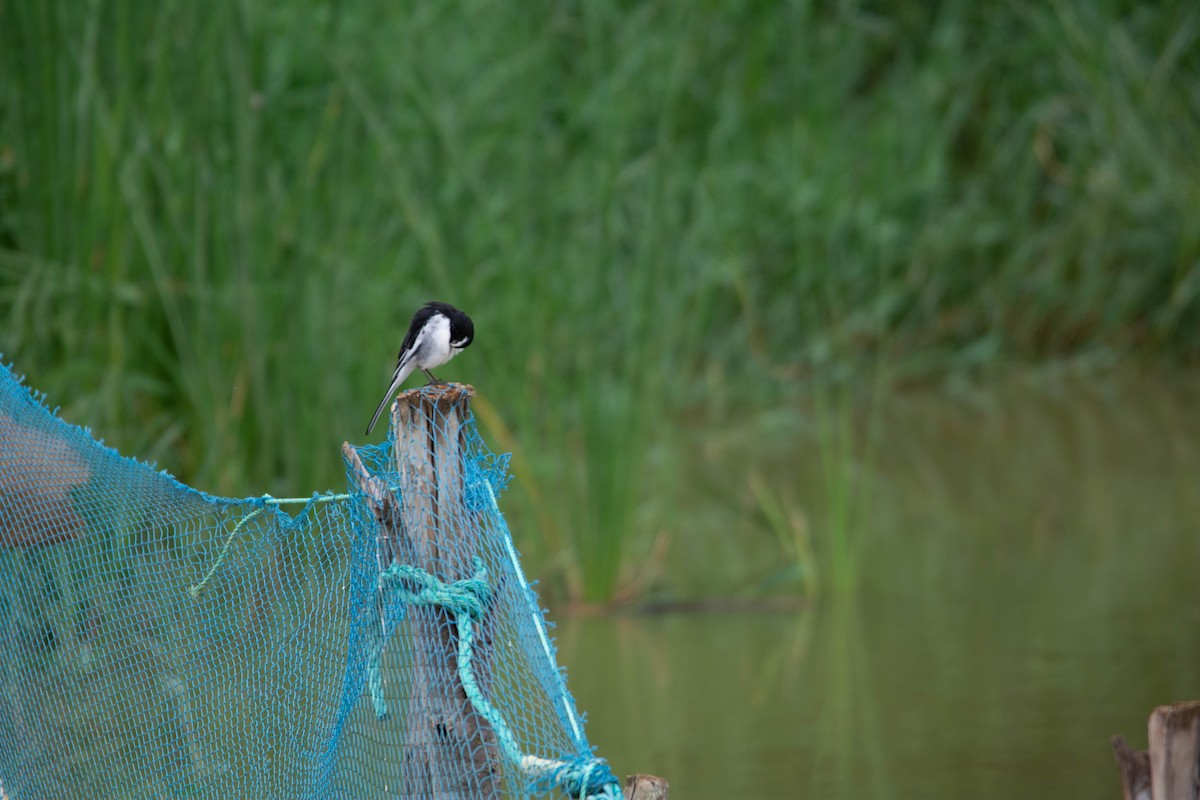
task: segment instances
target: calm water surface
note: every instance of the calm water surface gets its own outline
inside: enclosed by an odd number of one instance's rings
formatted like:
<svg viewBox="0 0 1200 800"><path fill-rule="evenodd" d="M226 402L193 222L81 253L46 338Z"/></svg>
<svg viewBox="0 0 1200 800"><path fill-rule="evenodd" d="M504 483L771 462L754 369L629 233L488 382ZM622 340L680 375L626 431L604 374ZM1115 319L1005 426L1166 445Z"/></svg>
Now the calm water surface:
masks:
<svg viewBox="0 0 1200 800"><path fill-rule="evenodd" d="M643 771L665 775L676 798L1092 798L1121 796L1108 738L1118 732L1145 748L1147 714L1158 704L1200 695L1200 374L1142 371L1085 380L1043 371L988 387L896 392L881 413L877 450L854 466L868 481L856 539L857 590L841 596L827 590L805 611L559 619L558 643L577 701L589 714L588 735L619 774ZM723 567L734 550L749 566L749 588L781 558L746 492L745 474L760 470L809 519L818 548L828 495L819 476L820 445L795 410L697 445L688 479L698 490L674 536L663 582L680 594L739 589Z"/></svg>

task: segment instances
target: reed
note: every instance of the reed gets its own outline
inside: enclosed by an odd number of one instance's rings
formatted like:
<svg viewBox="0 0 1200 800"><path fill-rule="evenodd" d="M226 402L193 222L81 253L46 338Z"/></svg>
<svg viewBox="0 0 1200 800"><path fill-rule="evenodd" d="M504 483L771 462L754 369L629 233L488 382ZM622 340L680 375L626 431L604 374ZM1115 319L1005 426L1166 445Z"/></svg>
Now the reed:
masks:
<svg viewBox="0 0 1200 800"><path fill-rule="evenodd" d="M475 316L480 339L445 375L475 383L495 405L487 435L520 441L532 482L514 493L510 512L537 532L523 544L564 594L598 600L619 590L632 545L657 526L644 520L648 448L671 441L673 420L696 408L789 402L816 377L873 366L884 351L900 377L976 369L1001 359L1146 351L1192 357L1200 350L1199 116L1195 102L1200 11L1185 3L1137 7L1072 0L1046 5L903 2L880 14L848 4L486 3L222 4L110 2L0 6L0 348L74 420L214 493L285 494L342 484L339 443L356 437L387 376L408 315L427 298L449 299Z"/></svg>

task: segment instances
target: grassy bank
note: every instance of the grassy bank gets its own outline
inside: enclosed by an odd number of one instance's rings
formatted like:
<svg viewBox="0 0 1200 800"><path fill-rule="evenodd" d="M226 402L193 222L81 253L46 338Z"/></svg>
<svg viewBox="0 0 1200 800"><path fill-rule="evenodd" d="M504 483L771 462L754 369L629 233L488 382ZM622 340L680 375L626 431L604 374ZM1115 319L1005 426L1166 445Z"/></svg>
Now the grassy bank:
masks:
<svg viewBox="0 0 1200 800"><path fill-rule="evenodd" d="M689 414L790 402L798 388L851 378L862 365L886 362L899 378L973 368L999 359L1148 351L1192 359L1200 350L1200 94L1200 12L1187 3L897 3L886 14L848 4L380 3L167 3L0 4L0 349L72 419L208 491L290 495L343 484L337 446L359 433L385 384L408 315L426 298L452 300L475 316L479 340L444 376L475 383L491 411L485 433L517 453L518 481L506 502L527 553L555 589L592 600L613 595L671 513L654 499L671 489L674 421Z"/></svg>

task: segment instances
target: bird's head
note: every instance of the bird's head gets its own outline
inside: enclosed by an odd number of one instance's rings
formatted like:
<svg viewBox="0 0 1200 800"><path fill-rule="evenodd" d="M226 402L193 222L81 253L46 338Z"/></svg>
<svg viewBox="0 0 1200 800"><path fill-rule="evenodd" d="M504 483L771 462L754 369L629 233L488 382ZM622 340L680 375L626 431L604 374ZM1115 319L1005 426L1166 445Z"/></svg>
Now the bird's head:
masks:
<svg viewBox="0 0 1200 800"><path fill-rule="evenodd" d="M472 320L464 313L455 309L453 313L449 315L450 327L450 347L456 350L463 350L473 342L474 329Z"/></svg>

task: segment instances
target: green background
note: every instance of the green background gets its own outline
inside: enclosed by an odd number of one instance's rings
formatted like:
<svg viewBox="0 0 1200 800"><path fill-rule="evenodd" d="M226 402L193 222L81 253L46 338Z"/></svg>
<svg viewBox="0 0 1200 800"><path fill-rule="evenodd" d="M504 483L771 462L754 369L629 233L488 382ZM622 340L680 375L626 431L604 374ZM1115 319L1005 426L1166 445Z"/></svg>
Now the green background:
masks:
<svg viewBox="0 0 1200 800"><path fill-rule="evenodd" d="M428 298L454 302L474 316L478 340L443 376L475 384L485 436L513 454L517 478L505 506L551 596L605 600L629 588L629 564L652 550L655 531L671 524L681 503L680 444L765 413L813 417L834 457L865 400L914 383L974 375L1013 363L1068 359L1102 366L1133 356L1193 362L1200 346L1200 47L1200 12L1190 3L1049 2L747 3L736 2L146 3L0 3L0 351L71 420L200 488L227 495L294 495L343 486L340 442L361 440L412 311ZM755 494L769 518L773 489L766 480Z"/></svg>

